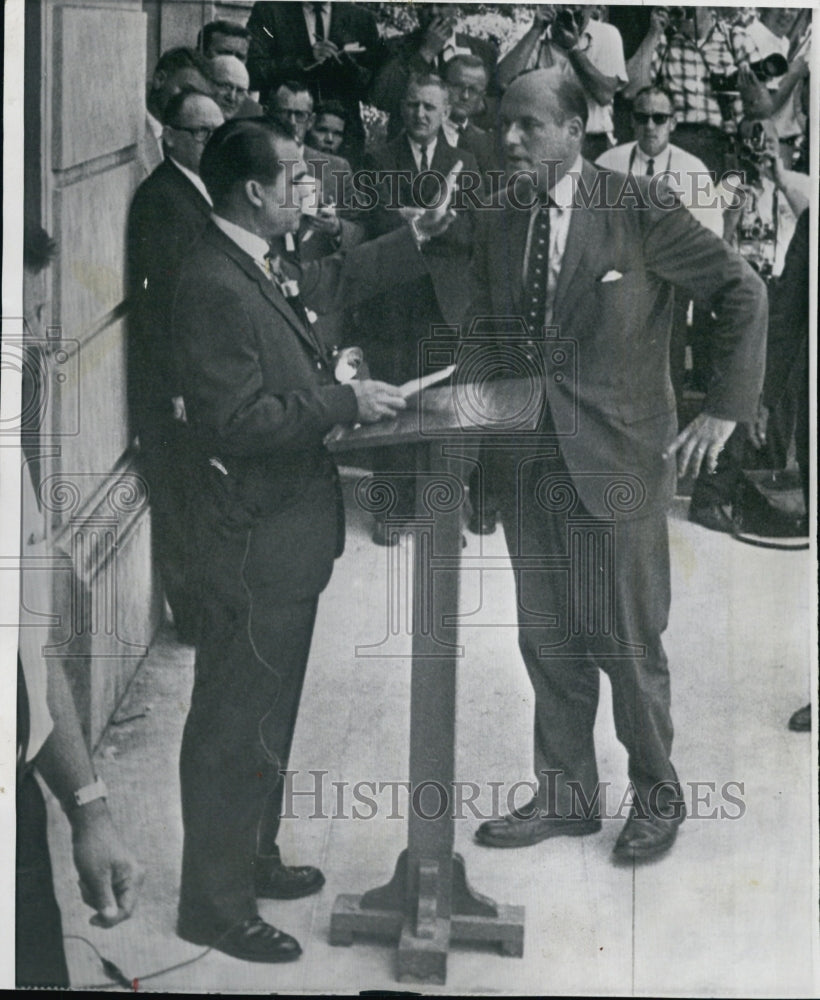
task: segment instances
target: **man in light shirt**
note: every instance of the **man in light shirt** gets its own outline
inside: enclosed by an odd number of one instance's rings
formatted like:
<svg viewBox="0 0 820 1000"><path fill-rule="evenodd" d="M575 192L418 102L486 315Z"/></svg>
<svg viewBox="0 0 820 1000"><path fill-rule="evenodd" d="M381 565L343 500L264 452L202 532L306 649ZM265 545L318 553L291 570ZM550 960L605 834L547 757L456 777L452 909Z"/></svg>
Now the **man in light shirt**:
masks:
<svg viewBox="0 0 820 1000"><path fill-rule="evenodd" d="M719 236L723 236L723 207L706 166L701 160L670 142L676 123L673 98L667 90L660 86L650 86L639 91L634 100L632 114L635 141L623 144L606 151L596 161L598 165L609 169L651 178L660 176L665 188L675 193L698 221Z"/></svg>
<svg viewBox="0 0 820 1000"><path fill-rule="evenodd" d="M544 5L538 7L531 27L518 43L500 62L498 70L499 81L503 87L520 73L529 69L555 67L577 79L583 88L587 99L589 116L584 149L584 158L593 161L614 142L613 123L613 96L628 83L621 36L617 28L605 22L591 18L589 5Z"/></svg>

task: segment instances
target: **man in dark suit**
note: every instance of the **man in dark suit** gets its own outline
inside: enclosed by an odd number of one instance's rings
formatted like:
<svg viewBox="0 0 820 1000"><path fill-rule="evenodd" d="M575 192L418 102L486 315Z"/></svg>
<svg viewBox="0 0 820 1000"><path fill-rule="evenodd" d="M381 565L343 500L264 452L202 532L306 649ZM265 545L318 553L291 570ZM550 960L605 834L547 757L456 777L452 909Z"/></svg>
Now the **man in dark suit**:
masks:
<svg viewBox="0 0 820 1000"><path fill-rule="evenodd" d="M253 89L259 91L261 104L266 105L279 83L286 79L300 79L308 85L315 101L339 100L347 110L349 125L344 154L359 158L364 147L365 133L358 102L365 101L373 73L381 57L381 46L375 19L371 13L351 3L334 3L327 0L317 3L283 2L255 2L247 24L251 37L248 65Z"/></svg>
<svg viewBox="0 0 820 1000"><path fill-rule="evenodd" d="M200 445L204 475L197 511L198 550L203 553L203 625L199 635L192 702L184 733L180 763L184 842L178 933L184 938L250 961L279 962L297 958L301 950L295 939L264 922L258 915L257 898L295 898L317 891L325 881L317 868L283 866L276 842L282 796L280 772L287 767L318 600L343 546L343 510L336 468L322 441L335 424L374 422L405 407L397 389L373 380L334 385L326 353L313 330L309 309L324 313L397 280L412 280L427 267L416 246L449 225L446 207L426 213L403 230L336 256L289 270L270 258L269 245L300 225L298 188L306 174L294 140L278 126L260 119L230 121L214 134L203 155L201 173L214 203L214 218L182 269L172 317L189 423Z"/></svg>
<svg viewBox="0 0 820 1000"><path fill-rule="evenodd" d="M675 469L713 467L736 422L752 419L762 383L767 308L765 286L738 254L696 222L682 205L661 208L647 183L597 169L580 158L588 105L577 82L552 70L535 70L513 81L500 103L501 125L509 172L519 172L504 211L483 214L474 263L476 295L469 314L525 319L533 349L543 344L544 408L538 431L501 450L502 518L518 587L519 643L535 693L535 767L538 789L532 803L478 827L477 841L493 847L523 847L557 835L586 835L600 830L606 788L598 783L593 734L601 669L611 680L616 733L628 752L633 805L613 851L616 861L644 861L670 849L685 813L678 777L670 760L672 732L668 667L661 639L668 618L670 587L666 508L674 493ZM675 399L669 375L669 345L673 284L715 312L714 374L701 414L676 437Z"/></svg>
<svg viewBox="0 0 820 1000"><path fill-rule="evenodd" d="M468 271L474 230L473 212L466 201L447 233L428 254L429 272L409 285L391 287L360 311L353 324L363 331L365 354L373 375L400 383L419 375L419 342L430 336L431 326L459 322L469 301ZM462 181L468 177L477 185L481 179L475 159L469 152L449 145L441 129L449 109L447 88L438 76L428 75L411 79L402 106L404 132L365 159L365 171L373 173L378 196L377 204L364 221L371 239L402 225L402 212L425 203L433 203L439 192L438 178L447 174L458 160L463 163ZM413 478L407 475L414 467L414 457L403 448L374 451L374 471L381 475L403 472L392 480L399 496L391 516L412 516L415 507ZM377 517L372 538L378 544L393 544L397 536L388 532L383 519Z"/></svg>
<svg viewBox="0 0 820 1000"><path fill-rule="evenodd" d="M495 78L497 51L491 42L456 31L459 5L450 3L423 3L416 8L419 27L410 33L387 39L384 44L385 54L372 86L371 99L376 106L389 113L388 139L395 137L402 129L401 104L411 76L434 73L444 78L447 62L460 55L474 55L481 59L486 71L491 93L496 93Z"/></svg>
<svg viewBox="0 0 820 1000"><path fill-rule="evenodd" d="M475 123L476 117L481 113L487 93L488 79L486 67L479 57L470 55L456 56L446 65L444 78L448 88L450 109L449 116L442 124L448 143L471 152L476 160L489 193L498 190L503 172L502 159L494 133L478 127Z"/></svg>
<svg viewBox="0 0 820 1000"><path fill-rule="evenodd" d="M189 442L184 419L184 407L171 347L170 309L182 261L207 224L211 208L208 194L198 175L200 155L211 133L224 121L221 111L211 98L190 90L172 96L165 106L163 136L166 158L136 191L130 207L127 228L127 274L130 308L128 326L128 376L131 431L138 435L140 468L149 485L154 545L162 582L180 639L191 642L195 634L198 611L187 551L188 518Z"/></svg>

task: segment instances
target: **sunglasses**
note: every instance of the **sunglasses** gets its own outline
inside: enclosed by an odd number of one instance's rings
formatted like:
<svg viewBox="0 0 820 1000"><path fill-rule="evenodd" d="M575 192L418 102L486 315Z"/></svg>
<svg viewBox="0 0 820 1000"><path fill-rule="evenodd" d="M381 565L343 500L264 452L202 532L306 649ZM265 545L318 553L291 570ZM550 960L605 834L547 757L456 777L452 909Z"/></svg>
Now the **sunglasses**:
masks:
<svg viewBox="0 0 820 1000"><path fill-rule="evenodd" d="M651 120L656 125L662 125L667 123L672 117L672 113L652 113L636 112L632 111L632 116L635 122L641 125L646 125Z"/></svg>

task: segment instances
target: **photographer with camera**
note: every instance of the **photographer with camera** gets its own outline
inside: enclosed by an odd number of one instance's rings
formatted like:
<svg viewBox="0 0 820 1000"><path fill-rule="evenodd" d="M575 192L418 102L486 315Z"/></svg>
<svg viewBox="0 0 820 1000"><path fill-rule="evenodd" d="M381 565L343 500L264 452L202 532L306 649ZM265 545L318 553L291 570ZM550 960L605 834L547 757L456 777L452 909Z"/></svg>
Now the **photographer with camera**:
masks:
<svg viewBox="0 0 820 1000"><path fill-rule="evenodd" d="M803 116L799 106L801 82L809 75L806 44L798 44L792 57L789 33L794 24L796 12L791 8L757 8L757 17L746 27L747 49L753 67L768 64L774 71L768 74L765 80L766 94L763 103L764 117L771 118L779 137L783 162L790 168L794 154L794 147L803 130Z"/></svg>
<svg viewBox="0 0 820 1000"><path fill-rule="evenodd" d="M736 132L737 122L745 114L760 118L765 89L749 67L744 27L737 21L732 23L721 18L716 8L657 7L653 10L647 35L627 66L630 82L624 96L631 99L638 91L652 83L659 83L672 93L675 104L677 145L704 161L713 175L722 174L730 148L730 137Z"/></svg>
<svg viewBox="0 0 820 1000"><path fill-rule="evenodd" d="M563 73L570 74L582 85L587 101L589 118L583 153L586 159L593 161L615 143L613 128L613 98L628 82L620 32L613 25L591 18L591 7L582 5L538 5L531 28L499 63L498 72L499 83L503 89L519 74L531 69L556 67Z"/></svg>

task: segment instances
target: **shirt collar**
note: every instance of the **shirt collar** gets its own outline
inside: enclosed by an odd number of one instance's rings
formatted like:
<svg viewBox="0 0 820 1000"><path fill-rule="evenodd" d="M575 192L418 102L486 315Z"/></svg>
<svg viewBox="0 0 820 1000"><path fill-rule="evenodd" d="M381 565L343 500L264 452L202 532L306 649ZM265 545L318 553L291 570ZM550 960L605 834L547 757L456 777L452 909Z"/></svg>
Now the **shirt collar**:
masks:
<svg viewBox="0 0 820 1000"><path fill-rule="evenodd" d="M462 123L458 124L448 118L442 122L442 129L450 145L454 147L458 145L463 129L468 125L468 120Z"/></svg>
<svg viewBox="0 0 820 1000"><path fill-rule="evenodd" d="M218 228L246 253L263 267L266 257L270 251L268 243L261 237L247 230L243 227L212 212L212 220Z"/></svg>
<svg viewBox="0 0 820 1000"><path fill-rule="evenodd" d="M203 196L210 206L212 201L205 185L201 178L191 170L180 163L175 158L168 156L173 164L197 189Z"/></svg>
<svg viewBox="0 0 820 1000"><path fill-rule="evenodd" d="M327 14L331 4L325 0L325 2L318 3L308 2L303 2L302 6L304 10L312 14L314 13L317 6L321 9L322 13Z"/></svg>
<svg viewBox="0 0 820 1000"><path fill-rule="evenodd" d="M432 162L436 146L439 137L436 135L423 147L427 150L428 162ZM408 135L407 137L414 155L420 157L422 148L421 144L414 140Z"/></svg>
<svg viewBox="0 0 820 1000"><path fill-rule="evenodd" d="M561 210L571 208L573 204L576 183L582 172L583 160L579 153L573 164L560 180L553 187L550 192L550 197L556 208Z"/></svg>
<svg viewBox="0 0 820 1000"><path fill-rule="evenodd" d="M161 141L163 126L161 122L149 111L146 110L146 120L151 131L158 143Z"/></svg>

